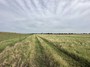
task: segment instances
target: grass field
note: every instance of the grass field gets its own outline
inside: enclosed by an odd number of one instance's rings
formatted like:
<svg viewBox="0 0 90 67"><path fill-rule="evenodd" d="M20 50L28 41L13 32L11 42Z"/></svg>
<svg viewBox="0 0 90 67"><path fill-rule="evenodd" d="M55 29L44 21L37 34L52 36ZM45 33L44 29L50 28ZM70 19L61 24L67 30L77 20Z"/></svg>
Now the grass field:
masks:
<svg viewBox="0 0 90 67"><path fill-rule="evenodd" d="M31 35L23 34L7 33L0 33L0 67L90 67L90 35L62 35L40 34L35 34Z"/></svg>

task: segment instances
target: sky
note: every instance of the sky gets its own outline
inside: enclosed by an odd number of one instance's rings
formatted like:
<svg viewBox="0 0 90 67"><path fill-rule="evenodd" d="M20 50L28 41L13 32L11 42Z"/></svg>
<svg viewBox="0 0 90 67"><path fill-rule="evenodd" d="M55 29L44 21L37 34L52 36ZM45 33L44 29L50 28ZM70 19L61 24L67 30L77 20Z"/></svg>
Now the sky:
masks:
<svg viewBox="0 0 90 67"><path fill-rule="evenodd" d="M3 32L9 32L26 33L89 33L90 31L90 0L0 0L0 31Z"/></svg>

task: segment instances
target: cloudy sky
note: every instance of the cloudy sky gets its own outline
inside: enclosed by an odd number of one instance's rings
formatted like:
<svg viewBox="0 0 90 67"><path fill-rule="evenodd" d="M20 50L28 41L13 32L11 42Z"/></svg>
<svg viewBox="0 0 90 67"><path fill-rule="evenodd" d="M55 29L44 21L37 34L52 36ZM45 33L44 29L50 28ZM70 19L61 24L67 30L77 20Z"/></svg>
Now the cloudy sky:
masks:
<svg viewBox="0 0 90 67"><path fill-rule="evenodd" d="M84 32L90 32L90 0L0 0L0 31L6 32L10 32L27 33L34 33L38 32L36 33L42 32L40 33L49 32L53 32L55 33L60 32L58 33L73 32L77 33Z"/></svg>

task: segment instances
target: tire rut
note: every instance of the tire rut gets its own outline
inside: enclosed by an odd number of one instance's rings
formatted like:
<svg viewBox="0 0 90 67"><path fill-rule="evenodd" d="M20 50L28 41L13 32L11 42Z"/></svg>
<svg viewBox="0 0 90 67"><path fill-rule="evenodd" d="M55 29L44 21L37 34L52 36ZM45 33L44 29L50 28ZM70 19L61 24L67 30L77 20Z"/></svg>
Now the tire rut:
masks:
<svg viewBox="0 0 90 67"><path fill-rule="evenodd" d="M48 54L48 52L43 45L38 38L39 37L36 38L38 43L38 48L42 55L40 56L43 56L37 59L41 62L42 66L39 67L60 67L60 66L57 62L56 63L49 52ZM40 58L41 60L42 61L39 60Z"/></svg>

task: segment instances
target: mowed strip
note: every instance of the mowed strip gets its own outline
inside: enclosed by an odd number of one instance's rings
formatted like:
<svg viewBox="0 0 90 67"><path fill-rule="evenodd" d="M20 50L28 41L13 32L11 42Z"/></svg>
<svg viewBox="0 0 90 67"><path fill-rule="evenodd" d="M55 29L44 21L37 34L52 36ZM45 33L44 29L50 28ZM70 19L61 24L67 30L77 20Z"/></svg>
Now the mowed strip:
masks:
<svg viewBox="0 0 90 67"><path fill-rule="evenodd" d="M67 54L60 50L59 48L55 46L53 43L41 37L40 37L52 50L51 50L53 54L57 54L58 55L58 57L56 57L55 59L59 57L59 58L62 58L62 62L60 64L63 64L64 65L66 63L67 64L66 67L72 67L73 66L73 67L82 67L83 65L77 61L76 60L69 56ZM63 63L63 60L65 63ZM53 53L54 51L55 53ZM59 59L60 60L60 59ZM59 61L60 62L60 61Z"/></svg>
<svg viewBox="0 0 90 67"><path fill-rule="evenodd" d="M33 47L35 47L32 42L31 40L27 39L27 42L24 41L16 43L14 46L10 47L9 46L4 49L3 52L0 53L0 67L9 67L7 66L12 67L31 67L29 66L34 67L36 67L34 65L36 64L32 62L34 62L34 57L35 59L34 55L35 57L35 51L34 53L35 48ZM30 37L30 39L31 39L31 38ZM25 40L26 40L26 39L25 38Z"/></svg>
<svg viewBox="0 0 90 67"><path fill-rule="evenodd" d="M69 65L73 65L70 67L74 66L72 67L79 67L77 66L82 67L90 67L90 62L89 62L85 59L76 55L72 53L70 53L64 49L59 47L58 46L54 44L50 41L46 39L41 37L41 39L42 39L47 43L53 48L57 51L57 53L61 55L68 63L69 61Z"/></svg>
<svg viewBox="0 0 90 67"><path fill-rule="evenodd" d="M53 65L49 67L70 67L66 61L63 59L65 58L63 58L58 54L56 50L51 47L50 44L49 44L42 39L43 38L38 37L38 38L42 45L44 49L51 61L50 65Z"/></svg>
<svg viewBox="0 0 90 67"><path fill-rule="evenodd" d="M0 67L58 67L54 65L56 64L54 64L55 62L54 61L50 59L50 54L45 53L45 50L44 50L36 36L32 35L34 36L31 36L27 38L21 42L16 43L15 45L11 47L9 46L4 49L5 50L1 52L0 55Z"/></svg>
<svg viewBox="0 0 90 67"><path fill-rule="evenodd" d="M37 45L35 46L36 54L36 58L35 56L36 60L35 58L36 62L38 62L37 67L49 67L48 62L48 58L45 53L43 47L42 47L40 42L39 41L37 37L35 37L35 42L33 42Z"/></svg>
<svg viewBox="0 0 90 67"><path fill-rule="evenodd" d="M37 44L36 48L37 54L37 58L36 59L38 63L39 61L39 67L60 67L59 63L58 65L57 62L55 62L50 53L49 54L47 49L44 49L47 47L44 47L42 43L41 43L37 37L35 38L36 40L35 44L36 43Z"/></svg>

